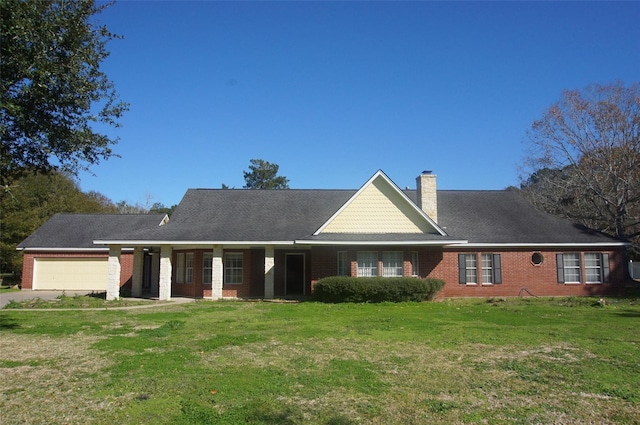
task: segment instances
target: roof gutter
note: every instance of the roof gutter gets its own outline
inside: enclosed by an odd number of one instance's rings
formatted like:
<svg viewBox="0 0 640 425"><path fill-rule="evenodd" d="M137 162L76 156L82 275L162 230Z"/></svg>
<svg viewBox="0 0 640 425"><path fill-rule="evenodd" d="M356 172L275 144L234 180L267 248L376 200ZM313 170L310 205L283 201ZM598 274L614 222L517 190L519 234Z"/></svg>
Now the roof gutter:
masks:
<svg viewBox="0 0 640 425"><path fill-rule="evenodd" d="M518 248L569 248L592 247L596 248L607 247L614 247L631 246L631 243L627 242L599 242L597 243L471 243L459 244L455 243L447 246L449 248Z"/></svg>
<svg viewBox="0 0 640 425"><path fill-rule="evenodd" d="M19 247L15 249L19 251L30 252L91 252L108 252L108 247L84 248L74 248L68 247L62 248L40 247L31 247L27 248ZM123 251L127 251L132 250L132 248L123 248Z"/></svg>
<svg viewBox="0 0 640 425"><path fill-rule="evenodd" d="M170 245L175 246L212 245L294 245L294 241L217 241L213 240L209 241L186 241L164 240L95 240L92 242L96 245L113 245L136 246L151 246Z"/></svg>
<svg viewBox="0 0 640 425"><path fill-rule="evenodd" d="M383 240L379 241L361 241L357 240L345 241L338 241L324 240L320 241L308 240L294 240L295 244L300 245L338 245L342 246L349 245L358 245L377 246L381 245L394 246L447 246L450 244L458 244L462 245L466 244L467 240L439 241L417 241L413 240L409 241L387 241Z"/></svg>

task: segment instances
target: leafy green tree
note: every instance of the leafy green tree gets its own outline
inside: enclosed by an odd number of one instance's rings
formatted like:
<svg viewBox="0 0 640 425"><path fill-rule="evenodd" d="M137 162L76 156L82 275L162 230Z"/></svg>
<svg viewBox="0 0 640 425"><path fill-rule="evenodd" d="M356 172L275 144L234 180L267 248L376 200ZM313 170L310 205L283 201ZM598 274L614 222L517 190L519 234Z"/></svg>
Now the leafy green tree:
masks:
<svg viewBox="0 0 640 425"><path fill-rule="evenodd" d="M107 26L95 24L94 16L109 5L96 5L93 0L1 0L0 5L0 136L2 144L0 150L0 173L2 185L6 187L26 172L63 169L74 173L113 155L112 147L118 140L96 131L96 126L119 126L117 121L129 107L119 99L112 83L100 69L100 65L109 54L106 48L107 42L118 37L108 31Z"/></svg>
<svg viewBox="0 0 640 425"><path fill-rule="evenodd" d="M573 90L563 92L561 99L550 107L540 119L534 122L527 136L529 151L525 160L525 176L520 183L524 194L539 208L617 237L629 239L633 242L636 255L640 254L640 82L626 86L618 82L606 85L591 85L581 91Z"/></svg>
<svg viewBox="0 0 640 425"><path fill-rule="evenodd" d="M249 171L244 171L245 189L289 189L288 183L289 181L286 177L277 175L279 168L277 164L270 163L261 159L251 159L250 162Z"/></svg>
<svg viewBox="0 0 640 425"><path fill-rule="evenodd" d="M53 172L28 174L16 180L10 189L5 189L0 195L0 207L2 214L0 225L0 262L3 273L10 272L21 274L22 254L16 251L16 246L57 212L91 213L116 212L115 206L102 195L95 192L88 194L82 193L77 184L69 175Z"/></svg>
<svg viewBox="0 0 640 425"><path fill-rule="evenodd" d="M173 206L168 207L161 203L157 202L151 206L151 207L148 212L148 213L161 214L166 214L170 216L171 216L177 207L177 204L171 205Z"/></svg>

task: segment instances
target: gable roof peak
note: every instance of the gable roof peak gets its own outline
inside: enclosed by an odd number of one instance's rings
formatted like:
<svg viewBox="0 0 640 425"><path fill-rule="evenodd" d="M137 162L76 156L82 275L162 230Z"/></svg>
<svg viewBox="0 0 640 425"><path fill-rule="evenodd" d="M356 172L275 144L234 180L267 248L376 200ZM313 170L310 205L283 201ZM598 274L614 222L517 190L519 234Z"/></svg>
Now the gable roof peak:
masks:
<svg viewBox="0 0 640 425"><path fill-rule="evenodd" d="M380 168L334 214L321 226L314 233L315 237L324 232L335 232L338 228L340 233L429 233L434 231L442 236L446 236L445 232L394 183ZM390 217L401 218L402 225Z"/></svg>

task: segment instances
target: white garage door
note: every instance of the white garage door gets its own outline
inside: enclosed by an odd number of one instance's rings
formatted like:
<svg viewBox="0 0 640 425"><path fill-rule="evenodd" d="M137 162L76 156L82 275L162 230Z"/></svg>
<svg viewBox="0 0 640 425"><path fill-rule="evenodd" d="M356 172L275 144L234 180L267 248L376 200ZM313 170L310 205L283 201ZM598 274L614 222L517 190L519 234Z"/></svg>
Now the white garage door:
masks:
<svg viewBox="0 0 640 425"><path fill-rule="evenodd" d="M36 258L34 266L34 275L33 290L91 290L102 291L106 290L107 284L107 279L108 261L106 258L98 259L93 258L86 259Z"/></svg>

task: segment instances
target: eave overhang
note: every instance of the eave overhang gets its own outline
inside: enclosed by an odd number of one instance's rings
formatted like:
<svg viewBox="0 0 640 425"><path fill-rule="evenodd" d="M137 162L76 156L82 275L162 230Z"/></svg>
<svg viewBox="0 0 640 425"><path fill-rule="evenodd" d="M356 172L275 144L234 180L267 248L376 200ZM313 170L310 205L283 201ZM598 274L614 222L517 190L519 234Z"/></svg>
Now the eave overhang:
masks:
<svg viewBox="0 0 640 425"><path fill-rule="evenodd" d="M455 243L447 246L449 248L524 248L522 249L531 248L535 249L538 248L594 248L617 247L627 247L632 245L628 242L619 242L608 242L586 243L474 243L474 242L459 244Z"/></svg>
<svg viewBox="0 0 640 425"><path fill-rule="evenodd" d="M92 242L96 245L112 245L135 246L158 246L162 245L183 246L199 246L203 245L207 246L212 245L265 245L293 245L295 241L262 241L244 240L240 241L228 240L182 240L178 241L174 240L95 240Z"/></svg>
<svg viewBox="0 0 640 425"><path fill-rule="evenodd" d="M379 240L375 241L369 240L363 240L355 239L347 241L343 240L303 240L295 240L295 245L321 245L325 246L336 245L344 246L348 245L389 246L448 246L452 243L459 244L461 246L467 242L465 240L443 241L425 240L421 241L411 240Z"/></svg>
<svg viewBox="0 0 640 425"><path fill-rule="evenodd" d="M45 247L31 247L25 248L19 247L15 250L26 252L108 252L108 247L97 247L93 248L81 247L76 248L70 247L59 248ZM124 248L125 252L126 251L131 249Z"/></svg>

